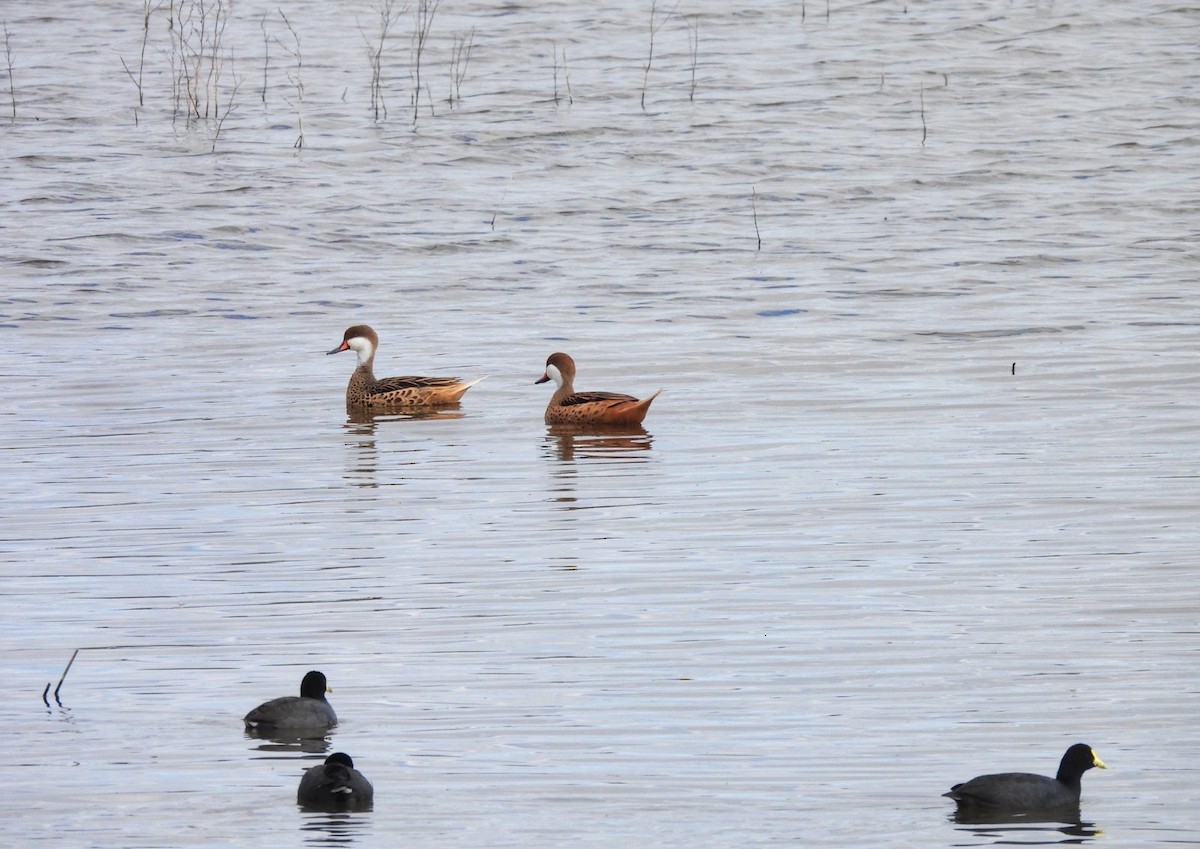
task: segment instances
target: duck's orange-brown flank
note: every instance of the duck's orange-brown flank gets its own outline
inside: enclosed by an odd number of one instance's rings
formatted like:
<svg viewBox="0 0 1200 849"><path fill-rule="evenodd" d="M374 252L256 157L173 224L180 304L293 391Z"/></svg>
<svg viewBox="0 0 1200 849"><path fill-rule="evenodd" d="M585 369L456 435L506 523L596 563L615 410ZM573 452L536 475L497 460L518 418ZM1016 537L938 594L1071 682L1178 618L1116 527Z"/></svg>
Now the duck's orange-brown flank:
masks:
<svg viewBox="0 0 1200 849"><path fill-rule="evenodd" d="M604 392L575 392L573 382L576 372L575 363L569 355L559 352L548 357L544 374L535 383L542 383L553 380L557 387L548 404L544 418L546 424L625 426L641 425L652 402L662 390L657 391L643 399L624 394Z"/></svg>
<svg viewBox="0 0 1200 849"><path fill-rule="evenodd" d="M327 353L334 354L347 350L354 350L358 357L358 364L349 381L346 393L346 408L379 410L411 407L433 407L456 403L468 389L484 378L468 381L453 377L404 376L376 379L373 372L373 361L379 342L376 332L369 325L357 325L346 329L341 345Z"/></svg>

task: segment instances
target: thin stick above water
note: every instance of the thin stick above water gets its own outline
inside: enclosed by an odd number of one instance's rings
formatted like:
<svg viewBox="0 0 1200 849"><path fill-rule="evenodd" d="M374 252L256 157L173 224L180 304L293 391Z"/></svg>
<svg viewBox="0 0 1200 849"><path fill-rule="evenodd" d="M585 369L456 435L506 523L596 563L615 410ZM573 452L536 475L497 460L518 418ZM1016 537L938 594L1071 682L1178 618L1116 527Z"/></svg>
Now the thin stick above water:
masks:
<svg viewBox="0 0 1200 849"><path fill-rule="evenodd" d="M758 223L756 200L756 187L752 187L752 208L753 222L756 235L757 243L756 251L760 251L762 246L762 241Z"/></svg>
<svg viewBox="0 0 1200 849"><path fill-rule="evenodd" d="M655 36L675 14L681 0L677 0L675 4L661 19L657 19L657 0L651 5L650 20L648 57L644 69L644 73L640 104L643 111L645 111L645 99L649 74L653 63L654 53Z"/></svg>
<svg viewBox="0 0 1200 849"><path fill-rule="evenodd" d="M927 128L925 116L924 91L923 82L922 80L920 87L920 114L922 129L921 145L924 146L927 138Z"/></svg>
<svg viewBox="0 0 1200 849"><path fill-rule="evenodd" d="M15 95L15 87L13 71L14 66L10 34L6 20L3 25L4 43L8 74L11 109L11 119L15 121L17 114L17 105Z"/></svg>
<svg viewBox="0 0 1200 849"><path fill-rule="evenodd" d="M56 703L61 707L60 691L67 675L73 664L80 650L77 647L72 654L70 659L63 672L58 683L53 692ZM47 695L50 689L50 683L48 682L42 696L44 703L49 707L49 702Z"/></svg>

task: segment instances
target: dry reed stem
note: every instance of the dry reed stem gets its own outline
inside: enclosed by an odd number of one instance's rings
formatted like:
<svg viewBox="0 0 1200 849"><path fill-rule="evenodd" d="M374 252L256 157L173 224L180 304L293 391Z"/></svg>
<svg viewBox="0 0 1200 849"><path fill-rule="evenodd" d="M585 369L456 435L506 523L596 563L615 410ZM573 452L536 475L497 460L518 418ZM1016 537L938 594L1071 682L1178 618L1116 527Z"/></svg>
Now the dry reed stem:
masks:
<svg viewBox="0 0 1200 849"><path fill-rule="evenodd" d="M376 7L378 14L378 38L376 42L367 41L368 57L372 71L371 90L371 108L375 122L387 119L387 110L382 88L382 58L391 27L407 7L397 8L395 0L380 0Z"/></svg>
<svg viewBox="0 0 1200 849"><path fill-rule="evenodd" d="M557 106L560 100L558 80L559 82L559 52L556 43L552 44L554 68L554 85L553 102ZM573 105L573 94L571 90L567 61L566 48L564 47L561 53L561 66L563 73L563 77L566 88L568 105Z"/></svg>
<svg viewBox="0 0 1200 849"><path fill-rule="evenodd" d="M210 151L214 153L226 120L236 109L235 99L241 85L241 80L232 68L230 72L233 79L233 85L223 109L219 101L219 91L215 109L215 125L212 143Z"/></svg>
<svg viewBox="0 0 1200 849"><path fill-rule="evenodd" d="M552 102L557 106L560 100L559 91L559 52L556 42L552 42L553 83L553 87Z"/></svg>
<svg viewBox="0 0 1200 849"><path fill-rule="evenodd" d="M269 53L270 38L267 31L266 24L267 12L264 11L260 19L260 28L263 38L264 52L261 97L261 102L266 106L266 96L268 85L268 75L270 52Z"/></svg>
<svg viewBox="0 0 1200 849"><path fill-rule="evenodd" d="M920 85L920 114L922 130L921 144L922 148L925 144L927 136L927 128L925 115L924 92L923 80Z"/></svg>
<svg viewBox="0 0 1200 849"><path fill-rule="evenodd" d="M172 32L171 50L173 121L182 114L188 126L194 121L223 120L232 110L232 102L222 105L221 85L229 56L223 45L225 32L229 20L231 0L180 0L177 5L171 0L169 28ZM166 0L161 0L151 13L166 4Z"/></svg>
<svg viewBox="0 0 1200 849"><path fill-rule="evenodd" d="M79 653L80 649L76 648L72 654L70 659L63 672L57 685L54 690L54 697L57 704L61 707L62 703L60 697L60 692L66 677L75 660ZM50 685L48 682L42 696L44 703L49 706L47 695Z"/></svg>
<svg viewBox="0 0 1200 849"><path fill-rule="evenodd" d="M289 69L287 76L295 91L295 99L284 98L296 111L298 127L298 136L292 147L298 150L302 149L304 144L303 107L304 88L302 78L302 58L300 37L281 8L277 10L292 37L294 48L290 47L279 42L284 49L295 59L295 75Z"/></svg>
<svg viewBox="0 0 1200 849"><path fill-rule="evenodd" d="M677 1L670 11L666 13L664 17L656 23L657 11L657 0L652 3L650 18L648 57L644 69L644 75L640 103L642 110L645 111L645 98L648 85L648 77L652 66L655 42L655 36L675 14L681 0Z"/></svg>
<svg viewBox="0 0 1200 849"><path fill-rule="evenodd" d="M417 122L419 114L419 99L422 87L421 78L421 64L424 52L434 18L440 4L440 0L418 0L414 12L415 18L412 48L413 56L412 72L414 84L413 91L413 124ZM429 99L432 112L432 96Z"/></svg>
<svg viewBox="0 0 1200 849"><path fill-rule="evenodd" d="M756 204L756 187L752 187L752 214L757 243L756 252L761 251L762 243L761 233L759 229Z"/></svg>
<svg viewBox="0 0 1200 849"><path fill-rule="evenodd" d="M696 74L698 62L699 27L699 15L691 15L684 18L688 28L689 47L691 56L690 79L689 101L694 102L696 87Z"/></svg>
<svg viewBox="0 0 1200 849"><path fill-rule="evenodd" d="M475 28L473 27L467 36L456 36L452 52L451 72L452 90L449 100L452 107L455 102L461 103L461 86L466 74L474 44Z"/></svg>
<svg viewBox="0 0 1200 849"><path fill-rule="evenodd" d="M143 36L140 49L137 75L135 76L122 57L121 62L127 74L133 82L137 90L139 107L144 106L144 90L143 86L144 74L145 56L149 38L149 31L150 19L153 12L162 7L162 1L156 6L152 6L150 0L143 0Z"/></svg>
<svg viewBox="0 0 1200 849"><path fill-rule="evenodd" d="M9 87L11 111L10 120L15 121L17 114L17 109L15 95L14 68L14 63L11 45L11 35L6 20L3 25L6 61L9 83Z"/></svg>

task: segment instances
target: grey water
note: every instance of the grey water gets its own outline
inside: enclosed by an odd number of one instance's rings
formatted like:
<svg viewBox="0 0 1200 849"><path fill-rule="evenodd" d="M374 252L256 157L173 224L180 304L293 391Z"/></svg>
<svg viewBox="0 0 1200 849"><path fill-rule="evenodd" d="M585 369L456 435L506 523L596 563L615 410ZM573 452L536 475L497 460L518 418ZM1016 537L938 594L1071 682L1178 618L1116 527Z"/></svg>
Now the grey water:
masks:
<svg viewBox="0 0 1200 849"><path fill-rule="evenodd" d="M0 95L0 344L0 531L4 831L10 846L916 847L1065 842L1130 847L1200 844L1199 633L1200 397L1200 9L1172 2L679 2L440 3L428 24L415 109L417 2L401 7L381 42L380 3L206 3L141 4L5 4L6 61ZM1089 742L1110 767L1084 776L1080 822L959 823L943 791L980 772L1052 772L1068 744ZM489 376L442 416L347 417L342 398L353 357L325 357L349 324L366 322L381 334L376 373ZM543 426L543 362L560 349L579 363L578 387L643 395L662 388L640 435L558 434ZM327 738L300 745L247 738L240 717L264 698L294 693L308 668L326 672L341 723ZM332 751L347 751L376 788L373 812L318 816L294 805L300 773ZM58 695L41 695L81 649Z"/></svg>

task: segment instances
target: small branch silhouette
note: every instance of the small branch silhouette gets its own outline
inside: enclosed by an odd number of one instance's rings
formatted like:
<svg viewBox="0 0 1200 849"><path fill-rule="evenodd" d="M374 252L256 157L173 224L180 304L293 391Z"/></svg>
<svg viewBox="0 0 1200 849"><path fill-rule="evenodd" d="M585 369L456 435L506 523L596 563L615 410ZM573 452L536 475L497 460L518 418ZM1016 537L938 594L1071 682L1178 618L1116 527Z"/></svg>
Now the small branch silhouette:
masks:
<svg viewBox="0 0 1200 849"><path fill-rule="evenodd" d="M6 20L3 25L5 49L9 82L9 87L11 110L11 120L15 121L17 114L17 109L15 95L14 70L14 63L11 45L11 37Z"/></svg>
<svg viewBox="0 0 1200 849"><path fill-rule="evenodd" d="M413 38L413 68L412 72L414 81L413 96L413 124L417 123L419 112L419 103L422 86L421 77L421 63L434 18L440 4L440 0L417 0L415 11L415 22Z"/></svg>
<svg viewBox="0 0 1200 849"><path fill-rule="evenodd" d="M927 128L925 116L924 91L923 80L920 85L920 114L922 129L921 145L924 146L927 138Z"/></svg>
<svg viewBox="0 0 1200 849"><path fill-rule="evenodd" d="M284 98L296 111L299 134L293 146L297 150L303 149L304 143L303 108L304 89L302 78L302 58L300 40L298 34L281 8L277 10L293 40L294 48L283 45L285 50L295 59L295 74L288 70L287 77L295 92L295 100Z"/></svg>
<svg viewBox="0 0 1200 849"><path fill-rule="evenodd" d="M657 19L657 0L653 1L651 6L648 57L644 69L644 76L640 102L642 110L645 111L645 98L648 85L648 77L653 63L655 40L656 35L674 15L681 0L677 0L675 4L661 19Z"/></svg>
<svg viewBox="0 0 1200 849"><path fill-rule="evenodd" d="M461 86L466 74L474 44L475 28L472 28L467 36L456 36L453 47L451 67L452 89L450 100L451 105L462 102Z"/></svg>
<svg viewBox="0 0 1200 849"><path fill-rule="evenodd" d="M62 704L60 697L60 692L66 677L66 676L80 651L77 647L74 651L60 678L58 683L54 690L54 695L55 701L61 708ZM49 707L49 701L47 697L51 686L48 682L43 692L42 697L44 703Z"/></svg>
<svg viewBox="0 0 1200 849"><path fill-rule="evenodd" d="M378 42L367 41L368 55L372 73L371 88L371 108L376 122L387 118L387 110L382 87L382 58L391 27L405 8L396 8L395 0L380 0L377 6L378 16Z"/></svg>
<svg viewBox="0 0 1200 849"><path fill-rule="evenodd" d="M752 210L753 222L756 235L757 244L756 251L760 251L762 246L762 241L758 223L756 203L756 188L752 186Z"/></svg>
<svg viewBox="0 0 1200 849"><path fill-rule="evenodd" d="M696 89L696 74L698 62L699 28L699 15L691 15L684 18L688 28L689 45L691 57L690 80L689 101L694 101Z"/></svg>

